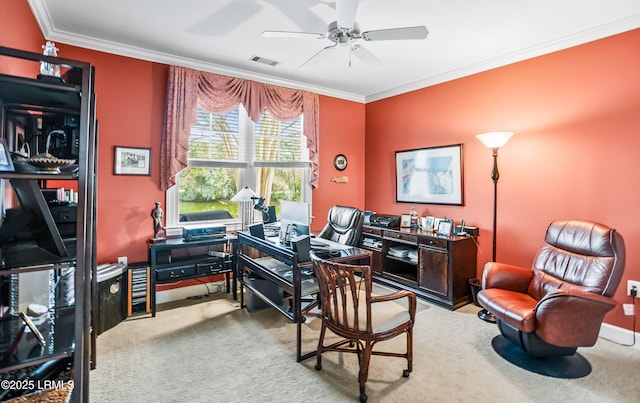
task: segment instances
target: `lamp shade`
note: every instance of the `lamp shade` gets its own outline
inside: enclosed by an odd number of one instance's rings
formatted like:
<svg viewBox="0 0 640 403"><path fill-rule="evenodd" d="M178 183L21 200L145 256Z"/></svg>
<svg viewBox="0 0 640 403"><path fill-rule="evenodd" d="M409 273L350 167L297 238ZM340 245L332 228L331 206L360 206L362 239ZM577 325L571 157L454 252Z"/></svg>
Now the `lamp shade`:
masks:
<svg viewBox="0 0 640 403"><path fill-rule="evenodd" d="M513 132L490 132L486 133L480 134L476 136L487 148L492 149L498 149L505 145L506 143L514 134Z"/></svg>
<svg viewBox="0 0 640 403"><path fill-rule="evenodd" d="M246 186L238 192L230 201L233 202L251 202L257 195L252 189L247 186Z"/></svg>

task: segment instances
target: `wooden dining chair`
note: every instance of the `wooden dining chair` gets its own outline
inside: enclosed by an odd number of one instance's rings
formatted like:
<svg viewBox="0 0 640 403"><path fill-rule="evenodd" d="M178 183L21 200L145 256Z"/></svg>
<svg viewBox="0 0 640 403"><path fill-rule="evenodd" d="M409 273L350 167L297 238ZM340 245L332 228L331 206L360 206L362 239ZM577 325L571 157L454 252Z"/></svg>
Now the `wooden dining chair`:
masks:
<svg viewBox="0 0 640 403"><path fill-rule="evenodd" d="M406 358L408 367L403 372L403 377L408 377L412 370L412 331L415 319L416 305L416 295L409 291L399 291L386 295L372 295L372 276L370 266L345 264L314 258L314 271L319 284L322 324L316 355L317 360L315 368L319 371L322 367L322 353L328 351L357 353L359 364L358 380L360 388L360 402L366 402L365 386L368 376L369 363L372 355ZM391 339L406 332L406 353L380 351L374 351L374 346L379 342ZM329 345L323 344L327 329L343 339ZM404 299L407 304L402 304L395 301Z"/></svg>

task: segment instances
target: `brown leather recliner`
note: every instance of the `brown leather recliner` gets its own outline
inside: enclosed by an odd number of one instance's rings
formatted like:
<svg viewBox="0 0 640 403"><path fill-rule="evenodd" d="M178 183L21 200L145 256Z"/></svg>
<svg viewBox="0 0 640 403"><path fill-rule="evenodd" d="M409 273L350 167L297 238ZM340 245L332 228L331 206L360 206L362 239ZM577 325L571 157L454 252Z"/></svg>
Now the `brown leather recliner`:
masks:
<svg viewBox="0 0 640 403"><path fill-rule="evenodd" d="M328 217L328 221L326 225L318 235L319 238L327 239L332 241L351 246L358 246L364 219L364 214L362 210L354 207L342 206L335 205L329 210Z"/></svg>
<svg viewBox="0 0 640 403"><path fill-rule="evenodd" d="M613 297L623 275L625 263L625 247L623 239L615 230L598 223L583 221L555 221L548 227L544 244L540 247L531 270L502 263L490 262L485 265L482 282L483 289L477 294L478 303L494 315L502 335L495 338L492 343L495 350L503 357L513 363L531 371L555 377L574 378L585 376L591 372L591 367L587 360L576 352L577 348L593 346L596 342L602 321L606 313L617 305Z"/></svg>

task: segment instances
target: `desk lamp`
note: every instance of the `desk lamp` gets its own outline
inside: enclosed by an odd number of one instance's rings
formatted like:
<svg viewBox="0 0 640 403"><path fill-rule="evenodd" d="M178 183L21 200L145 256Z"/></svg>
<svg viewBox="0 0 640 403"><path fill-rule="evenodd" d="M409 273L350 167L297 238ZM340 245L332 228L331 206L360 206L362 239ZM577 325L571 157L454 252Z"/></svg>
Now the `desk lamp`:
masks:
<svg viewBox="0 0 640 403"><path fill-rule="evenodd" d="M496 262L496 241L497 219L497 187L499 176L497 161L499 147L500 148L506 144L506 143L514 133L512 132L488 132L476 136L484 145L492 151L493 161L493 167L491 177L494 184L493 217L492 261ZM478 313L478 317L483 320L491 323L495 323L495 317L485 309L483 309Z"/></svg>
<svg viewBox="0 0 640 403"><path fill-rule="evenodd" d="M253 190L247 186L246 186L238 192L230 201L233 202L237 202L239 205L239 214L241 217L241 230L246 231L249 224L253 222L253 210L252 205L254 200L257 196Z"/></svg>

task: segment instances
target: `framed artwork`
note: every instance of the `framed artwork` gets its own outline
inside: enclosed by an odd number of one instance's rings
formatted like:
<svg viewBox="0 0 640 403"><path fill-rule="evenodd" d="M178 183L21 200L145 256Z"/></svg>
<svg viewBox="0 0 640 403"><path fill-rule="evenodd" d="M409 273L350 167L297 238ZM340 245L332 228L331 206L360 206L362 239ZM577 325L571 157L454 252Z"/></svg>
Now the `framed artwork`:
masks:
<svg viewBox="0 0 640 403"><path fill-rule="evenodd" d="M11 172L15 171L11 155L6 142L5 139L0 138L0 171Z"/></svg>
<svg viewBox="0 0 640 403"><path fill-rule="evenodd" d="M396 176L396 202L405 202L432 204L463 205L463 149L462 144L401 151L395 152Z"/></svg>
<svg viewBox="0 0 640 403"><path fill-rule="evenodd" d="M443 220L439 221L436 233L438 235L444 236L448 237L451 236L453 224L453 222L449 220Z"/></svg>
<svg viewBox="0 0 640 403"><path fill-rule="evenodd" d="M422 225L424 230L429 230L433 229L434 223L434 217L432 216L425 216L427 217L423 217L423 223Z"/></svg>
<svg viewBox="0 0 640 403"><path fill-rule="evenodd" d="M410 227L411 223L411 216L408 214L402 214L401 216L400 227L405 228Z"/></svg>
<svg viewBox="0 0 640 403"><path fill-rule="evenodd" d="M149 176L151 173L151 148L122 147L120 146L115 146L114 159L114 175L144 175Z"/></svg>

